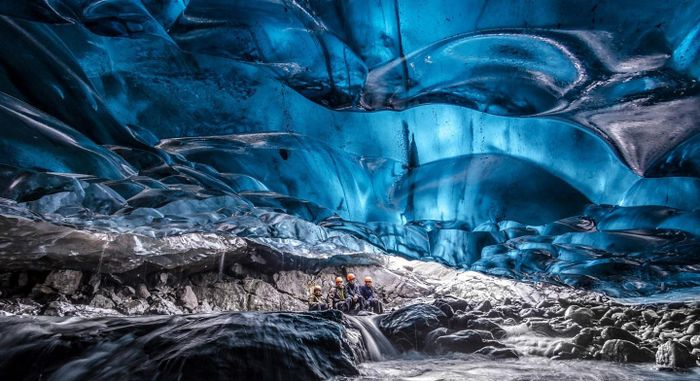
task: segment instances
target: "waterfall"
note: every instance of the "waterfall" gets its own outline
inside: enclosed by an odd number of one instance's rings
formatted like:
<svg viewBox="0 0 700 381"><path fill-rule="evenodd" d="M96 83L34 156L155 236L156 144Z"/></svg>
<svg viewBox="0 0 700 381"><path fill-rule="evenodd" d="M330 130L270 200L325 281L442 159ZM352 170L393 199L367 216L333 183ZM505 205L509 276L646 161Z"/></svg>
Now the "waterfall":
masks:
<svg viewBox="0 0 700 381"><path fill-rule="evenodd" d="M370 361L381 361L391 357L395 357L399 354L389 341L380 330L378 327L378 320L382 317L377 315L371 316L356 316L346 315L346 316L353 326L360 331L367 349Z"/></svg>

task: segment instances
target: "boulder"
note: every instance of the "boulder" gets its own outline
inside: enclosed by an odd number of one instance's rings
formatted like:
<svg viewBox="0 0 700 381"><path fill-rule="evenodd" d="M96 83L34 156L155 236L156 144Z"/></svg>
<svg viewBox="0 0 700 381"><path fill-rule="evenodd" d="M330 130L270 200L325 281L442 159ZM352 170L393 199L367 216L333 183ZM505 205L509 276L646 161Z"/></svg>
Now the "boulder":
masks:
<svg viewBox="0 0 700 381"><path fill-rule="evenodd" d="M656 311L649 309L642 311L642 317L647 324L655 324L658 320L659 322L660 318Z"/></svg>
<svg viewBox="0 0 700 381"><path fill-rule="evenodd" d="M183 311L176 306L173 302L167 299L157 296L150 305L147 312L151 314L162 315L174 315L183 314Z"/></svg>
<svg viewBox="0 0 700 381"><path fill-rule="evenodd" d="M179 296L179 300L183 307L187 308L188 310L193 311L198 307L199 303L197 297L189 285L184 287Z"/></svg>
<svg viewBox="0 0 700 381"><path fill-rule="evenodd" d="M436 346L436 342L439 337L447 335L451 332L447 327L439 327L429 332L426 336L424 346L424 351L428 353L435 353L437 348Z"/></svg>
<svg viewBox="0 0 700 381"><path fill-rule="evenodd" d="M90 302L89 306L104 309L112 309L115 307L115 303L110 299L103 295L100 294L96 294Z"/></svg>
<svg viewBox="0 0 700 381"><path fill-rule="evenodd" d="M506 331L497 324L489 320L480 318L468 321L466 328L472 330L476 330L487 331L491 333L495 339L500 339L505 338L507 334Z"/></svg>
<svg viewBox="0 0 700 381"><path fill-rule="evenodd" d="M0 326L0 345L8 350L0 351L0 374L7 380L32 379L66 379L78 376L82 379L120 379L143 380L163 379L182 380L218 380L222 379L259 380L323 380L332 378L357 376L356 359L346 337L346 330L341 323L341 314L335 310L321 313L227 313L210 316L196 315L165 317L105 318L77 321L67 320L61 321L7 317Z"/></svg>
<svg viewBox="0 0 700 381"><path fill-rule="evenodd" d="M601 336L604 340L608 340L619 339L629 341L639 345L640 340L639 338L627 331L623 329L615 327L607 327L601 332Z"/></svg>
<svg viewBox="0 0 700 381"><path fill-rule="evenodd" d="M422 303L418 303L401 308L382 318L379 325L381 330L396 347L402 350L423 350L426 335L431 331L445 324L447 317L438 307L431 305Z"/></svg>
<svg viewBox="0 0 700 381"><path fill-rule="evenodd" d="M545 352L545 356L552 358L561 359L567 359L580 358L587 354L586 348L580 346L573 343L561 340L562 341L557 341L549 345Z"/></svg>
<svg viewBox="0 0 700 381"><path fill-rule="evenodd" d="M687 347L675 341L667 341L667 342L658 347L656 354L656 363L661 366L672 368L688 368L696 366L696 359L694 355L693 356Z"/></svg>
<svg viewBox="0 0 700 381"><path fill-rule="evenodd" d="M492 309L492 305L489 300L485 300L479 304L474 308L476 311L485 312L485 313L488 312Z"/></svg>
<svg viewBox="0 0 700 381"><path fill-rule="evenodd" d="M141 283L137 285L136 290L136 295L141 298L144 299L148 299L151 295L145 283Z"/></svg>
<svg viewBox="0 0 700 381"><path fill-rule="evenodd" d="M571 305L566 310L564 316L567 319L569 319L578 324L584 327L590 326L595 315L593 311L588 308Z"/></svg>
<svg viewBox="0 0 700 381"><path fill-rule="evenodd" d="M56 270L51 272L50 272L45 281L44 284L65 295L71 295L77 291L80 285L82 278L82 272L73 270Z"/></svg>
<svg viewBox="0 0 700 381"><path fill-rule="evenodd" d="M473 353L477 354L487 356L493 359L519 359L520 355L517 351L511 348L498 348L491 346L486 346Z"/></svg>
<svg viewBox="0 0 700 381"><path fill-rule="evenodd" d="M436 353L458 352L465 353L472 353L488 345L482 338L480 334L472 330L464 330L451 334L438 337L435 342L436 349Z"/></svg>
<svg viewBox="0 0 700 381"><path fill-rule="evenodd" d="M691 324L690 324L686 330L686 334L689 335L700 335L700 322L696 322Z"/></svg>
<svg viewBox="0 0 700 381"><path fill-rule="evenodd" d="M654 361L654 353L650 350L646 348L641 348L634 343L629 341L617 339L613 339L605 342L600 352L602 358L606 360L626 363L649 362Z"/></svg>

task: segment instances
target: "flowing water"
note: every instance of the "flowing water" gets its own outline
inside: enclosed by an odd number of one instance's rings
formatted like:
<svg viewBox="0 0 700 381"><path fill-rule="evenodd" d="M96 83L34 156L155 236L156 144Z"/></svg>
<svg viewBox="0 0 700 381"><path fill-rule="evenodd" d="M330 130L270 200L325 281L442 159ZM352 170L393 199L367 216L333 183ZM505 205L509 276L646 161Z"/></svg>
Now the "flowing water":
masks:
<svg viewBox="0 0 700 381"><path fill-rule="evenodd" d="M519 359L492 359L482 355L453 353L439 356L430 356L416 352L399 354L378 328L378 322L381 316L347 316L348 320L361 332L371 361L360 364L361 377L351 379L368 380L407 380L426 381L459 380L482 381L567 381L571 380L584 381L695 381L700 380L700 370L681 371L677 372L660 371L655 364L620 364L606 361L554 360L533 354L562 339L540 336L523 325L505 327L509 336L501 341L517 350L524 355Z"/></svg>
<svg viewBox="0 0 700 381"><path fill-rule="evenodd" d="M398 353L386 337L382 333L379 329L378 324L381 317L380 315L368 316L356 316L346 315L347 319L352 323L354 327L360 331L364 340L368 353L370 362L381 361L397 357Z"/></svg>
<svg viewBox="0 0 700 381"><path fill-rule="evenodd" d="M527 356L517 360L493 360L479 355L451 354L435 357L427 357L414 354L387 361L360 364L361 377L354 379L367 380L418 380L422 381L453 380L488 381L568 381L572 380L583 381L671 381L696 381L700 379L700 372L696 370L685 372L665 372L657 370L654 364L628 365L598 361L555 361L543 357Z"/></svg>

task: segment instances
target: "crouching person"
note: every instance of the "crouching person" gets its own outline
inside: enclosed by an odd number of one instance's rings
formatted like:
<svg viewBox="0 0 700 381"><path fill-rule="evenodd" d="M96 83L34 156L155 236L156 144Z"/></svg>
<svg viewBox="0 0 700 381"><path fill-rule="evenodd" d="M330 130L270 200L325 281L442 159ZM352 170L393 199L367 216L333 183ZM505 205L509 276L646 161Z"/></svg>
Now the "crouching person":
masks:
<svg viewBox="0 0 700 381"><path fill-rule="evenodd" d="M383 313L383 306L377 295L373 286L373 282L371 277L368 276L364 278L364 285L359 288L360 293L364 299L367 306L370 309L375 313L379 314Z"/></svg>
<svg viewBox="0 0 700 381"><path fill-rule="evenodd" d="M351 307L352 299L348 294L344 284L343 283L343 278L337 277L335 281L335 286L329 293L329 298L331 302L332 307L343 312L349 312Z"/></svg>
<svg viewBox="0 0 700 381"><path fill-rule="evenodd" d="M309 311L322 311L328 309L328 305L324 302L322 294L322 288L318 285L314 285L312 293L308 300L308 305Z"/></svg>
<svg viewBox="0 0 700 381"><path fill-rule="evenodd" d="M352 273L347 274L347 281L346 286L347 294L350 299L350 309L354 312L358 312L366 308L365 302L365 298L361 295L360 291L360 287L355 282L356 276Z"/></svg>

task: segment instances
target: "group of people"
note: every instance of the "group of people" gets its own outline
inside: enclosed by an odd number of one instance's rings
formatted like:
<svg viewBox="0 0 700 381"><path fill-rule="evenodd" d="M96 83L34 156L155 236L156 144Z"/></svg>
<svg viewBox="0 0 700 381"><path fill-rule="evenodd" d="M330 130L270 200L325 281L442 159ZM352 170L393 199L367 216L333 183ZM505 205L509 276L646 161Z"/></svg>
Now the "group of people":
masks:
<svg viewBox="0 0 700 381"><path fill-rule="evenodd" d="M365 310L370 310L376 313L383 313L383 306L374 288L372 278L368 276L364 278L364 285L360 286L356 283L356 278L354 274L350 273L346 276L347 282L344 282L342 277L335 278L335 286L329 290L328 295L324 299L322 291L322 287L319 285L314 286L312 293L308 301L310 311L319 311L329 309L336 309L348 313L356 313Z"/></svg>

